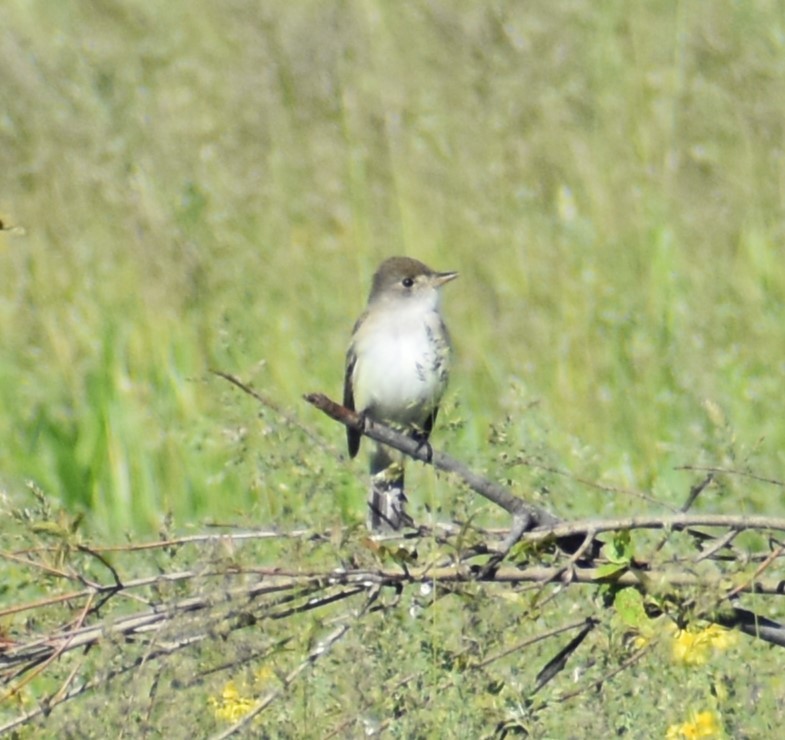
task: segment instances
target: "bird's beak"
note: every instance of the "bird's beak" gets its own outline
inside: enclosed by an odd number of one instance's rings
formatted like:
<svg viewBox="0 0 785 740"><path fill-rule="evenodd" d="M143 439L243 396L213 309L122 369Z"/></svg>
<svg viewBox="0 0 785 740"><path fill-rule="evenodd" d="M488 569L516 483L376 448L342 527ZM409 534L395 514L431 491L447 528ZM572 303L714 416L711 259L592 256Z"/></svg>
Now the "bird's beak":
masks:
<svg viewBox="0 0 785 740"><path fill-rule="evenodd" d="M436 273L432 276L433 283L435 287L440 287L450 281L458 277L459 273L457 271L448 272Z"/></svg>

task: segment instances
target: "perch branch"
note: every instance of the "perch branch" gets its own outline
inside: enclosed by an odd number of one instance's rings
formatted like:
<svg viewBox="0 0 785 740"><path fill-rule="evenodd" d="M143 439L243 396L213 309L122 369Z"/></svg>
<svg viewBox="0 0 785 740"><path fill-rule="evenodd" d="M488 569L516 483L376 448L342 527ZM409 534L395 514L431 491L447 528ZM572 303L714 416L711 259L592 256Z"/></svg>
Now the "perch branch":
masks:
<svg viewBox="0 0 785 740"><path fill-rule="evenodd" d="M544 526L556 524L560 520L546 510L529 504L514 495L504 487L477 474L459 461L439 451L426 448L421 442L391 428L367 418L336 403L323 394L314 393L305 395L305 400L333 419L357 431L374 440L394 448L419 461L432 464L437 469L457 475L474 491L514 516L528 518L530 526Z"/></svg>

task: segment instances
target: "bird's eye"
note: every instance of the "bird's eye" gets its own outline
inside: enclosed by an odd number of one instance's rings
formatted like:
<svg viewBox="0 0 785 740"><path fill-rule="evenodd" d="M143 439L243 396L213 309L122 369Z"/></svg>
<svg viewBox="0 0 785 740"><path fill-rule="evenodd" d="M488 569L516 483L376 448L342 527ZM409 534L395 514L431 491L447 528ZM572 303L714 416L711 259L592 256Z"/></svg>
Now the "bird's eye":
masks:
<svg viewBox="0 0 785 740"><path fill-rule="evenodd" d="M407 277L402 280L402 285L407 288L411 288L414 284L414 280L410 277Z"/></svg>

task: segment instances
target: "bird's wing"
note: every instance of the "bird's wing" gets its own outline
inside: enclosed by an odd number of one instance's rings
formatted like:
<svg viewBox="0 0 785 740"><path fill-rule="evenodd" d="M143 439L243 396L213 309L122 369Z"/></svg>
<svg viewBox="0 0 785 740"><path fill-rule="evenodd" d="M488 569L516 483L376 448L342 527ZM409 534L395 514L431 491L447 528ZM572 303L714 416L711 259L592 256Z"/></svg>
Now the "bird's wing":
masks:
<svg viewBox="0 0 785 740"><path fill-rule="evenodd" d="M424 438L427 442L435 424L438 412L438 406L436 406L427 416L423 423L423 428Z"/></svg>
<svg viewBox="0 0 785 740"><path fill-rule="evenodd" d="M351 346L347 354L344 387L343 405L354 412L355 406L352 377L356 361L356 356ZM361 436L359 432L348 427L346 429L347 436L348 450L350 458L354 458L359 450Z"/></svg>

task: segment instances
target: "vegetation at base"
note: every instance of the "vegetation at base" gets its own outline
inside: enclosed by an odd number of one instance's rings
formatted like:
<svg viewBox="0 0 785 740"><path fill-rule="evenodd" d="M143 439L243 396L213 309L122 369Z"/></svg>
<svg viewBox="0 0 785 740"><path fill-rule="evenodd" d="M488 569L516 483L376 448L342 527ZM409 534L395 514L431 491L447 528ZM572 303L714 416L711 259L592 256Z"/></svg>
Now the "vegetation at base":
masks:
<svg viewBox="0 0 785 740"><path fill-rule="evenodd" d="M432 442L564 517L624 514L681 505L699 474L676 469L681 465L712 466L782 481L785 432L781 419L785 334L785 272L782 268L785 99L785 21L776 3L588 3L314 2L153 3L10 0L0 5L0 220L0 483L12 506L25 506L28 479L59 501L92 537L137 539L163 530L200 531L208 519L227 524L335 529L364 522L364 465L340 459L343 432L300 401L302 393L318 390L340 397L345 346L378 261L403 252L462 275L443 295L456 349L452 383ZM444 702L411 720L420 733L467 726L469 687L445 677L434 634L459 653L463 618L483 625L482 640L504 630L486 595L415 636L405 617L346 639L344 660L392 685L399 665L436 666L404 702L438 694ZM500 525L498 514L428 470L412 465L412 513L421 521L459 517ZM781 512L783 487L721 474L696 505L715 512ZM647 692L646 673L600 710L618 718L635 702L638 723L668 702ZM260 408L208 370L235 372L316 433L318 444L270 407ZM757 687L753 666L766 674L762 647L745 642L722 678ZM686 700L682 680L665 671L672 701L685 704L661 721L676 725L706 707ZM303 691L300 723L327 686L317 680ZM2 603L13 602L14 565L4 561ZM595 701L569 714L573 728L599 712ZM775 705L754 722L782 724ZM739 696L737 716L750 709Z"/></svg>
<svg viewBox="0 0 785 740"><path fill-rule="evenodd" d="M376 736L504 737L517 736L746 737L771 736L782 717L780 663L764 644L697 619L677 627L679 605L712 601L708 562L693 567L707 574L706 588L678 589L661 582L645 597L634 588L616 589L541 579L511 582L517 573L565 562L551 547L521 549L498 577L473 575L469 564L443 567L489 536L469 527L458 533L436 532L403 542L372 543L362 526L324 534L258 532L177 538L104 546L85 539L78 521L35 490L24 508L6 509L8 545L18 554L15 569L4 572L3 585L13 596L13 611L2 611L0 731L13 729L22 736L176 736L222 732L254 711L247 732L275 737ZM763 613L778 599L743 596L743 603ZM676 566L669 546L660 555L660 566ZM758 564L738 562L739 573ZM779 563L767 579L782 575Z"/></svg>

